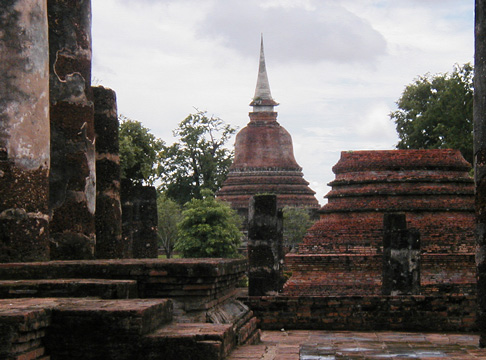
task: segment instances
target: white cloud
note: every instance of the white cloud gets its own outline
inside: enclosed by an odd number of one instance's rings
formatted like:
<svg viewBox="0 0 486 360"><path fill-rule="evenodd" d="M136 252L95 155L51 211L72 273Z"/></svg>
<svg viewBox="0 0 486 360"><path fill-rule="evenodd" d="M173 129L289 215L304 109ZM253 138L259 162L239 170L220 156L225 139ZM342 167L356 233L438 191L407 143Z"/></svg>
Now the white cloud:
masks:
<svg viewBox="0 0 486 360"><path fill-rule="evenodd" d="M279 121L293 136L296 157L313 189L319 192L319 202L328 189L325 184L333 179L332 168L343 150L376 149L392 149L397 142L393 124L387 117L404 89L417 75L451 71L454 63L462 64L473 59L473 0L245 0L104 0L93 2L93 75L117 92L119 112L141 121L159 137L170 143L172 130L196 107L209 112L240 128L248 122L249 103L254 91L257 75L260 33L264 32L268 73L273 96L279 103Z"/></svg>
<svg viewBox="0 0 486 360"><path fill-rule="evenodd" d="M337 3L315 2L314 7L310 7L310 2L302 2L298 7L295 2L291 7L288 2L274 1L270 3L256 0L238 1L219 0L213 2L213 6L207 14L207 18L199 26L199 30L202 36L215 37L223 41L224 45L236 50L245 56L254 56L257 43L255 41L260 33L264 33L267 42L272 44L276 62L318 62L326 60L345 62L361 62L372 61L385 53L386 44L382 35L374 29L367 21L348 11Z"/></svg>

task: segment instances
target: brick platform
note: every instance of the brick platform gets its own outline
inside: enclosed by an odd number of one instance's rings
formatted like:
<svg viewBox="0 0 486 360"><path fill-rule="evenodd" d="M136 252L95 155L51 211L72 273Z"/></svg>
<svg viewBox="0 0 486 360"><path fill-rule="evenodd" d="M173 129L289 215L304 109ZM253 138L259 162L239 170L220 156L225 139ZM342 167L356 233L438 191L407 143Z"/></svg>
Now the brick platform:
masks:
<svg viewBox="0 0 486 360"><path fill-rule="evenodd" d="M0 300L0 359L18 360L93 359L141 360L152 359L189 359L222 360L237 345L259 341L257 320L247 306L235 299L236 283L246 268L246 262L242 260L216 259L147 260L58 261L41 263L0 264L0 295L9 299ZM162 299L159 295L166 295L172 299ZM125 297L137 297L146 298L118 299ZM50 295L58 298L39 298ZM79 298L66 297L70 294Z"/></svg>
<svg viewBox="0 0 486 360"><path fill-rule="evenodd" d="M458 150L435 149L427 150L342 151L340 161L332 168L337 177L330 184L333 188L326 196L330 201L320 209L321 217L308 231L296 254L287 254L286 265L292 275L285 285L283 294L291 296L379 295L382 291L384 240L383 224L384 214L397 213L406 215L406 227L419 234L418 276L421 282L415 294L428 295L459 294L470 295L475 293L476 271L474 258L475 244L474 182L469 173L470 167Z"/></svg>

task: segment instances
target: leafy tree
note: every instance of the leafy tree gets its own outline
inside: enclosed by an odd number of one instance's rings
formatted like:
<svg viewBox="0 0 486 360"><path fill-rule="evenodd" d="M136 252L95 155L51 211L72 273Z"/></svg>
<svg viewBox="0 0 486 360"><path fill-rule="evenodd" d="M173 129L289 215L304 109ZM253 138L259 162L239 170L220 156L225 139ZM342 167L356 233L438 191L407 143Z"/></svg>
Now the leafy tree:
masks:
<svg viewBox="0 0 486 360"><path fill-rule="evenodd" d="M451 74L439 74L432 76L428 74L419 77L406 87L401 97L397 102L398 110L390 114L391 119L394 120L400 140L397 145L397 149L417 149L448 148L459 149L466 160L472 163L473 157L473 139L472 135L473 123L473 68L469 63L460 67L456 65Z"/></svg>
<svg viewBox="0 0 486 360"><path fill-rule="evenodd" d="M182 219L178 226L178 231L179 239L176 245L176 250L180 251L183 257L237 257L237 250L240 244L242 235L239 229L240 219L236 212L225 203L215 198L213 193L210 190L204 189L201 191L202 199L193 199L185 205L182 214Z"/></svg>
<svg viewBox="0 0 486 360"><path fill-rule="evenodd" d="M134 184L148 184L152 185L157 178L161 168L160 157L164 146L164 142L153 135L148 128L146 128L138 121L130 119L120 114L119 138L120 152L121 177L129 180Z"/></svg>
<svg viewBox="0 0 486 360"><path fill-rule="evenodd" d="M180 124L173 134L179 139L175 144L164 148L164 169L162 190L170 197L182 205L193 198L201 198L201 189L207 189L216 192L221 186L225 179L233 159L233 152L224 147L226 143L236 130L219 118L215 117L208 117L206 112L198 111L194 114L190 114Z"/></svg>
<svg viewBox="0 0 486 360"><path fill-rule="evenodd" d="M305 235L307 231L314 222L312 220L308 210L302 208L287 206L285 206L282 211L283 211L283 231L284 245L294 247L300 243Z"/></svg>
<svg viewBox="0 0 486 360"><path fill-rule="evenodd" d="M176 243L178 238L178 230L177 225L181 220L182 218L180 205L168 198L163 194L159 194L157 200L158 222L158 239L159 245L163 248L167 258L171 258Z"/></svg>

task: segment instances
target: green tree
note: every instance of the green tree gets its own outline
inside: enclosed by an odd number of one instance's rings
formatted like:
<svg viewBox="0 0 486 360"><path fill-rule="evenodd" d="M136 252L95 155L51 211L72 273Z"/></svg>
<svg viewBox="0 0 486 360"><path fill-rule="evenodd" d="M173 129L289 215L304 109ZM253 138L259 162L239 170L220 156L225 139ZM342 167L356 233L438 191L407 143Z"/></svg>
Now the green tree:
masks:
<svg viewBox="0 0 486 360"><path fill-rule="evenodd" d="M180 251L183 257L238 257L237 250L240 244L242 235L239 229L240 219L236 212L225 203L215 198L213 193L206 189L201 190L202 199L193 199L189 202L185 204L182 214L182 219L178 226L178 241L176 245L176 250Z"/></svg>
<svg viewBox="0 0 486 360"><path fill-rule="evenodd" d="M406 87L401 97L397 102L398 110L391 113L390 117L395 123L400 140L397 145L397 149L422 149L445 148L459 149L466 160L472 163L473 157L473 68L469 63L460 67L456 65L451 74L439 74L432 76L428 74L419 77Z"/></svg>
<svg viewBox="0 0 486 360"><path fill-rule="evenodd" d="M174 136L178 138L178 141L164 149L164 168L162 190L170 197L182 205L193 198L201 198L201 189L208 189L215 193L221 186L226 177L233 159L233 152L224 146L236 130L219 118L215 117L208 117L206 112L198 111L197 113L191 114L182 121L174 132Z"/></svg>
<svg viewBox="0 0 486 360"><path fill-rule="evenodd" d="M308 210L302 208L287 206L285 206L282 211L283 213L283 244L286 246L296 247L301 242L307 231L311 226L314 222L312 220Z"/></svg>
<svg viewBox="0 0 486 360"><path fill-rule="evenodd" d="M176 243L178 238L178 231L177 224L182 220L181 208L179 204L168 198L163 194L159 194L157 200L158 222L158 238L159 246L161 246L165 253L167 258L171 258Z"/></svg>
<svg viewBox="0 0 486 360"><path fill-rule="evenodd" d="M120 114L119 138L120 152L121 178L130 180L134 184L148 184L152 185L157 178L161 168L160 158L161 159L164 142L153 135L148 128L146 128L138 121L130 119Z"/></svg>

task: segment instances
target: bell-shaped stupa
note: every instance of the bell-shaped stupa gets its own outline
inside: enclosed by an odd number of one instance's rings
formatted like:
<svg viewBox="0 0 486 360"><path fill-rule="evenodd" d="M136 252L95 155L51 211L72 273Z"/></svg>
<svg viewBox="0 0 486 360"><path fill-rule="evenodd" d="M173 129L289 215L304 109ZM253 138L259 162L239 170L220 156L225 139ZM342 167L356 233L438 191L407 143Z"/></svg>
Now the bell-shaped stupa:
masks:
<svg viewBox="0 0 486 360"><path fill-rule="evenodd" d="M217 195L221 199L228 202L242 215L246 215L250 197L256 194L268 193L277 195L278 207L291 206L315 209L320 207L314 195L316 193L308 187L309 183L303 178L302 168L298 165L294 157L292 139L289 133L277 121L277 113L273 108L279 104L272 98L266 69L262 37L259 69L256 90L253 100L249 105L253 107L253 111L249 113L250 121L236 136L235 149L235 157L227 178Z"/></svg>

